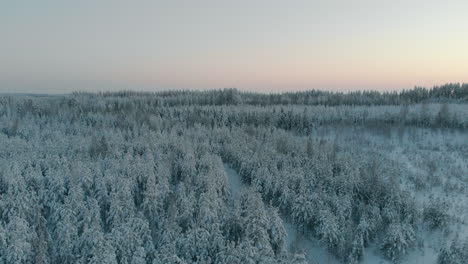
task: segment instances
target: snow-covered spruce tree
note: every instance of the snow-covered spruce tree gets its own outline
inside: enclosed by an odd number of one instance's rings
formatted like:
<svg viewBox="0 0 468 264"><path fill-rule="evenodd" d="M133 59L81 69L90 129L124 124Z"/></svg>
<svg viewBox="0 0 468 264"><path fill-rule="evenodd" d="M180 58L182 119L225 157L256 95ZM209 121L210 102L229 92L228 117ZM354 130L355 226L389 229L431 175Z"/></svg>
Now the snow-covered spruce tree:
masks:
<svg viewBox="0 0 468 264"><path fill-rule="evenodd" d="M397 260L409 251L409 249L413 247L416 240L416 235L413 229L410 225L403 223L391 223L387 228L383 236L382 241L380 247L383 253L389 258L393 261Z"/></svg>
<svg viewBox="0 0 468 264"><path fill-rule="evenodd" d="M447 247L441 249L437 261L438 264L460 264L465 263L468 258L468 241L464 241L464 242L458 239L454 239Z"/></svg>
<svg viewBox="0 0 468 264"><path fill-rule="evenodd" d="M320 239L321 243L325 245L330 252L337 254L340 247L342 247L343 239L341 235L340 228L337 221L336 217L330 211L326 209L322 209L319 213L318 222L318 226L314 229Z"/></svg>
<svg viewBox="0 0 468 264"><path fill-rule="evenodd" d="M285 243L286 233L283 223L280 217L277 209L271 206L269 206L269 207L266 213L267 213L267 217L269 218L269 225L268 232L270 240L271 247L276 255L280 255L282 253L281 251L285 249L284 247Z"/></svg>
<svg viewBox="0 0 468 264"><path fill-rule="evenodd" d="M431 229L444 228L448 223L449 217L446 211L447 205L447 204L440 200L435 199L431 199L426 206L423 211L423 215L424 221L426 221Z"/></svg>
<svg viewBox="0 0 468 264"><path fill-rule="evenodd" d="M442 127L449 127L452 122L450 112L447 103L445 103L441 105L439 110L437 114L434 123L435 121L435 126Z"/></svg>
<svg viewBox="0 0 468 264"><path fill-rule="evenodd" d="M6 227L5 234L6 232L6 248L1 251L5 253L2 257L2 261L5 263L32 263L34 258L33 252L32 237L32 230L27 221L19 217L12 217L9 223Z"/></svg>

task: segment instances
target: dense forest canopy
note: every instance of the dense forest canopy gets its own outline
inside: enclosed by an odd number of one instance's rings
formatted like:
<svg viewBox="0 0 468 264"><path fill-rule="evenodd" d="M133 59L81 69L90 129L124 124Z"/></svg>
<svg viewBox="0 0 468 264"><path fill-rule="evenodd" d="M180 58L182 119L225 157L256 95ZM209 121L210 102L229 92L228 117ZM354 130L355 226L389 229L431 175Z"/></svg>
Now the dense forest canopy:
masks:
<svg viewBox="0 0 468 264"><path fill-rule="evenodd" d="M300 241L291 242L285 223L291 223L305 239L313 240L337 261L344 263L367 262L370 248L387 261L404 261L418 250L436 252L433 260L442 264L461 263L468 258L467 228L468 140L468 84L448 84L430 89L420 88L398 92L353 92L347 93L316 91L275 94L258 94L229 89L213 91L180 91L149 93L129 92L77 93L57 96L31 96L9 95L0 97L0 263L314 263L315 256L300 246ZM235 171L245 187L235 193L226 167ZM434 245L430 237L441 234Z"/></svg>

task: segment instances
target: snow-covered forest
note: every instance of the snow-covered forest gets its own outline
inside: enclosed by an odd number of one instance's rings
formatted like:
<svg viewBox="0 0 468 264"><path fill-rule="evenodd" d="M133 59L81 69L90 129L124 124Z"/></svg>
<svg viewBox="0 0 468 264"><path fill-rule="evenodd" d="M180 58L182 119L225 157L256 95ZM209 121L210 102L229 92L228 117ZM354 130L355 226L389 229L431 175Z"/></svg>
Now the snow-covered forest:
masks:
<svg viewBox="0 0 468 264"><path fill-rule="evenodd" d="M67 95L0 95L0 264L25 263L117 263L148 264L171 263L401 263L466 263L468 256L468 85L449 84L431 89L420 88L392 93L366 92L339 93L316 91L276 94L247 93L232 89L205 91L75 93Z"/></svg>

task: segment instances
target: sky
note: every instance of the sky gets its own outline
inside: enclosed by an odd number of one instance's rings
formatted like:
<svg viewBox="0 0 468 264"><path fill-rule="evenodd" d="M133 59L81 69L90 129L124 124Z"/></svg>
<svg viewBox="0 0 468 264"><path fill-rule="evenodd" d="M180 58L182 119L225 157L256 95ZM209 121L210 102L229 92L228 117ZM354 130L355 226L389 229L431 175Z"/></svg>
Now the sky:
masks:
<svg viewBox="0 0 468 264"><path fill-rule="evenodd" d="M0 93L66 93L78 90L87 91L123 90L216 89L230 87L251 91L270 92L315 89L342 91L359 90L398 90L421 86L427 87L452 82L468 82L468 1L464 0L395 0L391 1L375 0L282 1L240 0L232 1L216 0L152 0L79 0L0 0Z"/></svg>

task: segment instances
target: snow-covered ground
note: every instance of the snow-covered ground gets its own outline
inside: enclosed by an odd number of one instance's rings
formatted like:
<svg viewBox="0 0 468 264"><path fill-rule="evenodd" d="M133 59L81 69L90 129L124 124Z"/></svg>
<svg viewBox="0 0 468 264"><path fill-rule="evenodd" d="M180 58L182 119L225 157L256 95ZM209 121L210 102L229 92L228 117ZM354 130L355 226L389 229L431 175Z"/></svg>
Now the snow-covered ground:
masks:
<svg viewBox="0 0 468 264"><path fill-rule="evenodd" d="M302 232L298 231L297 226L289 221L283 216L282 218L285 229L287 234L286 241L288 248L292 251L300 252L304 253L309 263L318 263L339 264L340 262L332 255L327 252L325 248L321 246L317 240L310 237L306 235L302 234Z"/></svg>
<svg viewBox="0 0 468 264"><path fill-rule="evenodd" d="M226 173L228 177L229 187L230 191L233 196L236 196L239 191L246 187L246 186L242 181L240 177L235 170L231 168L228 164L224 164L224 168Z"/></svg>
<svg viewBox="0 0 468 264"><path fill-rule="evenodd" d="M378 133L374 131L360 128L351 127L347 129L334 130L325 128L317 132L324 138L339 143L343 146L350 146L349 150L367 160L378 153L385 161L381 164L391 164L389 169L395 169L401 189L408 191L415 200L419 208L422 208L433 200L440 200L444 202L450 221L444 231L432 231L428 229L421 230L422 234L418 245L403 258L400 262L413 264L426 263L437 263L437 258L440 251L445 245L455 237L465 240L468 236L468 177L467 151L468 147L468 134L457 130L443 129L411 128L402 132L395 128L391 128L384 133ZM365 249L363 263L392 263L383 258L379 252L371 247ZM452 191L451 186L455 186Z"/></svg>
<svg viewBox="0 0 468 264"><path fill-rule="evenodd" d="M367 159L376 154L380 155L397 175L401 188L408 191L415 200L419 208L423 208L432 199L439 199L447 204L447 211L450 216L450 221L447 228L443 231L432 231L426 228L420 231L420 237L416 246L399 261L408 264L437 263L438 252L455 236L463 239L468 237L468 195L467 191L468 177L467 151L468 134L447 130L413 129L400 133L397 129L381 134L364 129L349 128L351 129L317 131L318 134L331 141L339 143L347 142L342 146L350 146L355 154ZM304 252L310 263L341 263L319 244L317 240L305 235L298 231L297 226L286 217L282 216L283 224L287 233L286 244L291 250ZM361 264L376 263L388 264L392 263L379 252L378 245L374 244L365 249ZM234 194L245 187L236 171L225 164L225 169L228 176L231 190ZM421 179L421 186L417 186L417 179ZM451 185L456 186L454 190L450 189ZM435 178L437 183L429 182Z"/></svg>
<svg viewBox="0 0 468 264"><path fill-rule="evenodd" d="M292 252L299 252L304 253L309 263L321 263L338 264L341 263L337 260L322 247L319 244L317 240L308 237L299 232L296 225L290 221L284 216L281 216L286 233L285 241L288 249ZM229 188L233 196L237 195L243 188L247 188L247 185L243 183L238 173L227 164L224 164L224 168L226 173L228 177L229 184Z"/></svg>

